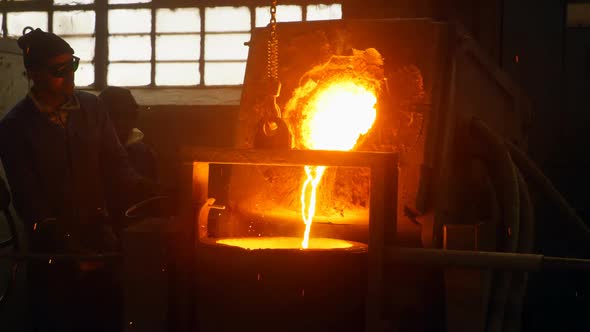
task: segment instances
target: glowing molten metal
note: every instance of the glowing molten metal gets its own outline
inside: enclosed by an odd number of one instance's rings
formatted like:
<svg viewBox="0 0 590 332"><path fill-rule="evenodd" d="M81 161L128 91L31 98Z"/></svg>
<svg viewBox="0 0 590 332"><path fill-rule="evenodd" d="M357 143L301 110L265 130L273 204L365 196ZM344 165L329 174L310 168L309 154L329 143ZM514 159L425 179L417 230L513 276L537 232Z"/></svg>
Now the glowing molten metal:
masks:
<svg viewBox="0 0 590 332"><path fill-rule="evenodd" d="M307 115L302 124L302 143L305 148L316 150L332 150L347 151L353 149L361 136L367 133L374 123L376 116L375 104L377 100L375 91L351 80L332 83L322 90L318 91L315 96L311 99L303 113ZM327 166L304 166L306 177L301 190L301 208L302 218L306 227L301 247L305 249L309 247L309 235L315 213L317 189Z"/></svg>
<svg viewBox="0 0 590 332"><path fill-rule="evenodd" d="M215 243L239 247L252 250L259 249L289 249L298 248L300 242L300 238L290 237L261 237L257 238L232 238L217 240ZM355 246L359 248L360 244L344 240L325 238L313 238L310 243L310 249L340 249L351 248Z"/></svg>

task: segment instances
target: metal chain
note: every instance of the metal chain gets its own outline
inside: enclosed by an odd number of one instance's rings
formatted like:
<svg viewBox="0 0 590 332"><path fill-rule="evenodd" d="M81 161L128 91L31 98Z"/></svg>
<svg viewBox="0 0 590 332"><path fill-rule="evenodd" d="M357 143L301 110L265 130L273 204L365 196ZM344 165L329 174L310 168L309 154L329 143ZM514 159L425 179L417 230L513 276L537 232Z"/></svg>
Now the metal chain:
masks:
<svg viewBox="0 0 590 332"><path fill-rule="evenodd" d="M268 41L267 54L267 70L268 78L278 80L278 57L279 57L277 29L276 28L276 13L278 0L272 0L270 10L271 17L270 18L270 37Z"/></svg>

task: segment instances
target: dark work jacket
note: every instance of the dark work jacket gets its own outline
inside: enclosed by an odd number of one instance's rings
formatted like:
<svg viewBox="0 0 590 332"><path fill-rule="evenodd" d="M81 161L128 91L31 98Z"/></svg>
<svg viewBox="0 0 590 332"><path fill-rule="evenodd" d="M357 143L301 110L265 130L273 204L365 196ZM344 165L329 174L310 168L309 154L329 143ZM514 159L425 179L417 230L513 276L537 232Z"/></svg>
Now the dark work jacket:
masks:
<svg viewBox="0 0 590 332"><path fill-rule="evenodd" d="M98 98L91 94L77 91L76 95L79 100L80 108L71 111L65 128L51 122L46 114L39 111L32 99L28 96L19 102L0 122L0 155L13 196L14 207L30 230L34 224L47 218L56 218L61 231L60 235L81 232L101 222L106 206L105 194L109 185L115 186L120 190L139 195L142 179L133 170L129 163L125 149L120 144L107 114L99 104Z"/></svg>
<svg viewBox="0 0 590 332"><path fill-rule="evenodd" d="M146 144L140 140L124 146L128 155L129 163L138 174L143 177L150 180L155 183L158 181L155 152ZM119 234L127 225L128 219L125 215L125 211L132 205L138 203L137 197L121 191L115 186L107 187L107 201L111 215L116 225L115 229Z"/></svg>
<svg viewBox="0 0 590 332"><path fill-rule="evenodd" d="M158 181L158 177L156 163L156 158L155 153L152 148L143 142L139 141L125 146L127 152L129 157L130 163L137 172L141 175L145 177L154 181Z"/></svg>

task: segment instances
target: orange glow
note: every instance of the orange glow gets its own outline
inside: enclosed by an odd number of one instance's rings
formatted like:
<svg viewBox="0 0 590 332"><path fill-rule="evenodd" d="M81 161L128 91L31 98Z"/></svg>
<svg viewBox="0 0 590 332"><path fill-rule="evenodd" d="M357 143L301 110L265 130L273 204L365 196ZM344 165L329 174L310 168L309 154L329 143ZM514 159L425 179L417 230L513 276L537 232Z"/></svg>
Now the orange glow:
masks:
<svg viewBox="0 0 590 332"><path fill-rule="evenodd" d="M352 81L335 82L322 91L318 92L316 98L310 104L310 115L302 125L303 145L309 149L316 150L332 150L347 151L352 149L356 144L360 136L367 133L372 126L376 117L376 111L374 107L377 101L375 93L361 85Z"/></svg>
<svg viewBox="0 0 590 332"><path fill-rule="evenodd" d="M250 250L261 249L300 249L301 239L296 237L254 237L250 238L229 238L217 240L215 243L239 247ZM336 239L326 238L312 238L309 243L309 249L343 249L362 246L362 244L354 242Z"/></svg>
<svg viewBox="0 0 590 332"><path fill-rule="evenodd" d="M375 105L377 101L376 92L352 80L343 80L334 82L316 93L303 112L308 115L303 121L301 130L302 136L302 143L305 148L316 150L332 150L347 151L353 149L361 136L367 133L374 123L376 116ZM317 188L326 169L326 166L311 166L305 165L306 178L301 189L301 210L303 222L306 226L301 246L303 249L309 248L310 234L311 227L315 213Z"/></svg>

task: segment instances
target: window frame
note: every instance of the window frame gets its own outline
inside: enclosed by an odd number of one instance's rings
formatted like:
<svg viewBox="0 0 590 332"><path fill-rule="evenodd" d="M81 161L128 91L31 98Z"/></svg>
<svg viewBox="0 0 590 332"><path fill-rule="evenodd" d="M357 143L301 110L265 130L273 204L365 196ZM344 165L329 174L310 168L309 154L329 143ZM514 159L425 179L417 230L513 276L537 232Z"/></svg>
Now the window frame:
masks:
<svg viewBox="0 0 590 332"><path fill-rule="evenodd" d="M151 50L150 60L141 62L150 64L150 84L142 86L130 86L134 89L149 88L200 89L205 89L225 87L241 87L243 84L229 85L205 85L205 69L206 63L212 63L237 62L233 60L205 60L205 40L207 34L216 34L221 32L205 31L205 8L210 7L248 7L250 14L250 34L256 29L256 7L270 6L270 0L155 0L145 3L117 4L108 4L108 0L94 0L93 4L54 5L52 0L40 0L20 1L0 0L0 14L3 18L0 33L2 37L8 36L7 25L7 12L43 11L48 13L48 31L53 33L53 12L58 11L73 11L90 10L95 12L95 31L92 35L95 39L95 47L94 58L91 62L94 66L94 83L81 89L102 90L107 86L107 72L109 63L108 54L108 11L112 9L151 9L151 31L145 34L150 36ZM156 60L156 11L163 8L168 9L195 8L199 10L201 30L197 33L200 37L200 43L199 58L194 60L180 60L176 61ZM186 62L198 62L200 78L197 85L156 85L156 64L170 62ZM298 5L302 7L302 21L307 21L307 6L321 4L328 5L341 4L344 9L345 3L355 0L283 0L279 5ZM134 35L133 33L127 34L120 34L115 35ZM118 63L123 61L112 61Z"/></svg>

